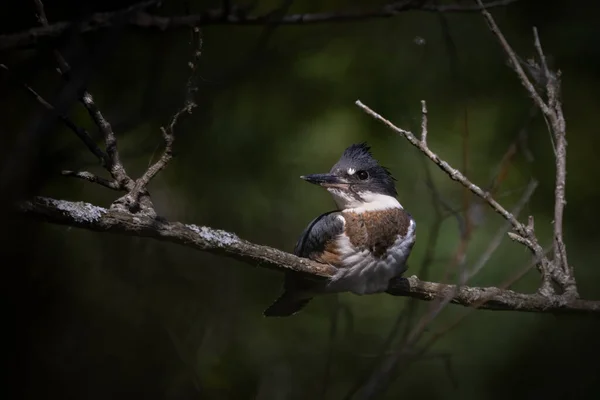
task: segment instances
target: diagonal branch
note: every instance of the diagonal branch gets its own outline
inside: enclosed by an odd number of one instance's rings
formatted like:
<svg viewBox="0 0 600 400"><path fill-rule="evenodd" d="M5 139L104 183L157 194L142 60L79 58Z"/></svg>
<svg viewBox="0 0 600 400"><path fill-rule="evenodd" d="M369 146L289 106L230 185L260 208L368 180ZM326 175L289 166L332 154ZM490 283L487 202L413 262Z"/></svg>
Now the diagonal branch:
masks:
<svg viewBox="0 0 600 400"><path fill-rule="evenodd" d="M538 107L546 114L550 111L548 107L537 91L525 72L522 67L518 57L510 45L493 18L483 5L480 0L476 0L481 8L481 12L488 24L490 31L495 35L510 59L512 68L514 69L523 85Z"/></svg>
<svg viewBox="0 0 600 400"><path fill-rule="evenodd" d="M272 23L273 17L271 12L260 15L248 15L242 7L229 4L223 8L206 10L198 14L167 17L148 13L146 9L158 2L156 1L146 1L121 10L94 14L84 21L77 23L64 21L33 28L16 33L0 35L0 50L6 50L34 46L45 40L58 38L66 32L74 28L81 33L86 33L109 28L119 24L125 24L135 28L170 30L212 25L235 25L246 26L267 25ZM295 14L286 15L276 21L280 25L299 25L364 21L377 18L391 18L402 12L417 10L428 12L476 12L481 10L481 6L455 3L439 5L430 1L414 1L406 0L389 3L374 9ZM519 0L497 0L485 3L485 7L490 8L507 6Z"/></svg>
<svg viewBox="0 0 600 400"><path fill-rule="evenodd" d="M128 175L120 159L118 151L116 136L111 125L103 115L98 107L95 103L92 96L89 92L85 91L81 99L92 120L100 130L104 137L106 150L108 157L108 165L106 166L112 176L122 187L127 188L131 185L131 179Z"/></svg>
<svg viewBox="0 0 600 400"><path fill-rule="evenodd" d="M500 245L505 235L510 229L510 222L506 221L499 229L491 241L486 249L475 264L469 271L465 271L465 275L462 281L467 282L480 272L483 267L484 267ZM512 211L513 215L518 216L531 198L538 184L536 180L530 182L520 199Z"/></svg>
<svg viewBox="0 0 600 400"><path fill-rule="evenodd" d="M420 140L411 132L400 128L374 111L359 100L354 103L368 114L408 140L411 144L417 148L429 158L441 169L448 174L451 179L457 181L467 188L476 195L486 201L495 211L512 224L517 231L526 235L526 231L525 226L518 221L514 216L495 200L486 192L478 186L474 184L458 170L454 168L432 151L428 147L427 143Z"/></svg>
<svg viewBox="0 0 600 400"><path fill-rule="evenodd" d="M172 147L175 136L175 127L184 114L191 114L193 109L197 106L194 101L194 97L197 89L195 80L197 76L199 61L202 54L202 45L203 43L200 30L197 26L192 31L193 53L192 58L189 63L191 72L186 85L186 98L182 107L172 117L167 127L161 127L161 131L165 142L165 149L160 159L146 171L142 177L138 180L136 184L145 187L156 174L166 167L172 156Z"/></svg>
<svg viewBox="0 0 600 400"><path fill-rule="evenodd" d="M109 180L98 176L92 173L85 171L79 171L63 170L61 173L62 176L79 178L80 179L103 186L107 188L119 191L124 189L119 183L113 180Z"/></svg>
<svg viewBox="0 0 600 400"><path fill-rule="evenodd" d="M245 240L230 232L178 222L172 222L143 214L134 214L118 209L105 209L88 203L59 200L38 197L18 205L19 213L34 219L101 232L110 232L151 238L237 259L259 267L269 268L281 271L291 270L324 278L331 277L337 271L334 267L309 260L266 246L259 245ZM469 307L475 307L492 310L507 310L527 312L600 314L600 301L569 299L556 295L526 294L494 287L474 287L450 285L432 282L421 281L415 276L391 282L389 290L396 295L412 297L420 300L429 301L451 297L451 303Z"/></svg>
<svg viewBox="0 0 600 400"><path fill-rule="evenodd" d="M45 99L36 91L27 84L22 81L21 85L36 101L49 111L55 114L69 129L73 131L76 135L98 159L102 165L107 165L108 157L97 145L86 130L76 125L67 115L59 114L54 106ZM12 73L12 71L4 64L0 64L0 68L7 72Z"/></svg>
<svg viewBox="0 0 600 400"><path fill-rule="evenodd" d="M553 278L560 283L567 280L564 273L556 268L552 262L546 256L542 247L539 243L535 234L532 217L527 225L520 222L508 211L492 197L490 193L482 189L470 181L466 176L442 159L429 148L426 143L418 139L412 132L399 128L358 100L355 104L368 114L408 140L411 144L417 148L447 174L451 179L460 183L491 206L494 210L510 223L516 233L509 234L510 238L526 246L533 254L536 259L539 260L538 269L542 275L542 285L539 292L544 295L551 295L555 292L550 284L548 274L551 273Z"/></svg>

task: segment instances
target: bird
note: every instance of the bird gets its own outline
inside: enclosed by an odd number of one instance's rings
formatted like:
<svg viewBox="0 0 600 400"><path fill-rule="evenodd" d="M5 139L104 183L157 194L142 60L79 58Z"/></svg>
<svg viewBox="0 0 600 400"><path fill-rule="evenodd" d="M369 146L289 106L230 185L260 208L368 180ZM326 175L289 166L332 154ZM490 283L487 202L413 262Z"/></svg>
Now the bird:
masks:
<svg viewBox="0 0 600 400"><path fill-rule="evenodd" d="M311 221L299 237L294 249L294 255L334 266L336 270L333 276L324 281L317 278L291 271L285 273L283 294L263 312L266 317L282 317L294 315L306 306L315 295L346 292L362 295L381 293L387 291L390 280L400 278L407 269L407 261L416 240L416 223L410 213L406 211L397 199L395 179L387 168L381 166L371 153L371 148L365 142L348 146L328 173L314 174L301 176L305 181L325 188L332 196L337 208L321 215Z"/></svg>

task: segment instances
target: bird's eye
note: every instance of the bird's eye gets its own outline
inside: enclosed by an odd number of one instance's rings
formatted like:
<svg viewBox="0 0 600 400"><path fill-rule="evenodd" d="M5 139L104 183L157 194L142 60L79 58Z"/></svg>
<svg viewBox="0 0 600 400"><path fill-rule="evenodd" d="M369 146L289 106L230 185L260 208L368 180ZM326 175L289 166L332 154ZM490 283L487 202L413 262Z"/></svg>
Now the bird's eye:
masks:
<svg viewBox="0 0 600 400"><path fill-rule="evenodd" d="M363 170L356 172L357 177L361 180L366 180L369 176L368 172Z"/></svg>

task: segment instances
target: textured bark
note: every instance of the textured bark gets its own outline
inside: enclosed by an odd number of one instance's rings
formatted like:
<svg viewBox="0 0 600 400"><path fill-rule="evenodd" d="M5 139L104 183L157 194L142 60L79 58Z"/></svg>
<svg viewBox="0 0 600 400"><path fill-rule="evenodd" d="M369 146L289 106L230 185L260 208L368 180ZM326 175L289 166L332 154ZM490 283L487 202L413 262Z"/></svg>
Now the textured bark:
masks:
<svg viewBox="0 0 600 400"><path fill-rule="evenodd" d="M134 214L118 209L107 209L83 202L74 202L38 197L19 205L19 211L28 217L53 223L102 232L110 232L150 238L175 243L200 250L230 257L261 267L269 268L281 271L290 270L326 278L332 276L337 268L295 256L271 247L255 244L245 240L230 232L196 225L170 221L142 213ZM428 301L452 297L452 303L468 307L476 307L484 309L555 313L600 313L600 301L570 300L560 296L543 296L539 294L526 294L493 287L473 287L449 285L440 283L421 281L415 275L406 279L400 279L391 283L388 293L398 296L406 296Z"/></svg>

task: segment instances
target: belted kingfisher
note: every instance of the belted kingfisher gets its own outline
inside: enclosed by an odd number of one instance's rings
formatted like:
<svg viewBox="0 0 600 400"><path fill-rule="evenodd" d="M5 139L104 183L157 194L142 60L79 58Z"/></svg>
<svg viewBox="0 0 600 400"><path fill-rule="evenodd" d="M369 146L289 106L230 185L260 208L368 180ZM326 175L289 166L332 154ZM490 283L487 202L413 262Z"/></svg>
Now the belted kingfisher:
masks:
<svg viewBox="0 0 600 400"><path fill-rule="evenodd" d="M334 276L325 282L293 272L286 272L283 294L264 312L264 316L290 316L301 310L315 295L348 291L359 295L385 292L391 279L399 277L407 270L406 263L416 239L416 223L410 214L406 212L396 198L397 194L392 174L374 159L366 142L349 146L329 173L301 176L305 181L325 187L332 195L339 210L327 212L313 220L301 235L294 249L295 255L331 265L338 269Z"/></svg>

